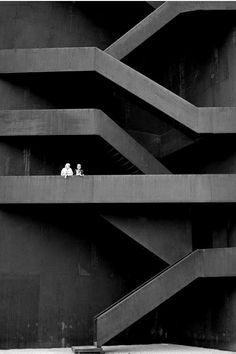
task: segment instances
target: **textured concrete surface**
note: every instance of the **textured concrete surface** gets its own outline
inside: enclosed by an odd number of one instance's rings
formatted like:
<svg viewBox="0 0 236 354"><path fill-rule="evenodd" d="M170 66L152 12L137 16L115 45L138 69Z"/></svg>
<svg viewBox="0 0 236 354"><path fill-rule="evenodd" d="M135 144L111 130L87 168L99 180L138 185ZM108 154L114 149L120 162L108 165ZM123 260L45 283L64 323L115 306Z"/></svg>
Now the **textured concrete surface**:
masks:
<svg viewBox="0 0 236 354"><path fill-rule="evenodd" d="M132 175L86 176L79 178L75 176L65 179L60 176L0 176L0 203L4 204L13 203L32 203L36 204L47 203L57 204L72 203L225 203L236 202L236 175L223 175Z"/></svg>
<svg viewBox="0 0 236 354"><path fill-rule="evenodd" d="M0 42L0 48L19 48L72 47L95 46L104 49L146 16L153 10L146 2L134 2L131 7L128 2L116 3L107 1L101 5L98 3L73 2L71 1L63 3L55 2L10 2L0 2L0 27L1 31Z"/></svg>

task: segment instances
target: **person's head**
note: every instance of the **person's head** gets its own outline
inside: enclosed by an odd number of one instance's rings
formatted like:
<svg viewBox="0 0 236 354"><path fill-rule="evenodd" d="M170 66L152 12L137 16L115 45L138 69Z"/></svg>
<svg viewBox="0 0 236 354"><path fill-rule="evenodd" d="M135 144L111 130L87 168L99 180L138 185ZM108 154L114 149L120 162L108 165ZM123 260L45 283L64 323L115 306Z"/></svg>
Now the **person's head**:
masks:
<svg viewBox="0 0 236 354"><path fill-rule="evenodd" d="M69 169L70 167L70 163L66 163L65 166L66 169Z"/></svg>
<svg viewBox="0 0 236 354"><path fill-rule="evenodd" d="M81 164L77 164L77 169L80 170L81 168Z"/></svg>

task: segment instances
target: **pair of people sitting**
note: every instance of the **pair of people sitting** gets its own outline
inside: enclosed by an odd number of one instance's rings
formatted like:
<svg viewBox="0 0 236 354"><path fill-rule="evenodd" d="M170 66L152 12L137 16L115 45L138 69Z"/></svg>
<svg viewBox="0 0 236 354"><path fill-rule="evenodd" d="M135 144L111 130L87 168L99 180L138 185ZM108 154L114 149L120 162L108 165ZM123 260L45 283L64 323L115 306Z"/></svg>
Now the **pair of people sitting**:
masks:
<svg viewBox="0 0 236 354"><path fill-rule="evenodd" d="M73 171L70 166L70 163L66 163L64 168L61 171L61 176L63 176L65 178L70 177L68 176L73 176ZM78 176L84 176L83 171L81 165L82 164L77 164L77 168L75 170L75 175Z"/></svg>

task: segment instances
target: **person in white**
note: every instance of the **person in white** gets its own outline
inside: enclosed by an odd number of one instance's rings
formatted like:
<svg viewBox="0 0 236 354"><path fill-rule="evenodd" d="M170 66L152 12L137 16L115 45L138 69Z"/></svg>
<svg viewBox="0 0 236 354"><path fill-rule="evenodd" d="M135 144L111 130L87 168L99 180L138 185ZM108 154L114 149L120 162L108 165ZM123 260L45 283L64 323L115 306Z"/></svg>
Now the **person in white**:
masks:
<svg viewBox="0 0 236 354"><path fill-rule="evenodd" d="M73 172L71 168L70 167L70 163L66 163L65 166L61 171L61 177L62 175L65 179L66 178L73 175Z"/></svg>
<svg viewBox="0 0 236 354"><path fill-rule="evenodd" d="M83 171L81 165L82 164L77 164L77 167L75 171L76 176L84 176Z"/></svg>

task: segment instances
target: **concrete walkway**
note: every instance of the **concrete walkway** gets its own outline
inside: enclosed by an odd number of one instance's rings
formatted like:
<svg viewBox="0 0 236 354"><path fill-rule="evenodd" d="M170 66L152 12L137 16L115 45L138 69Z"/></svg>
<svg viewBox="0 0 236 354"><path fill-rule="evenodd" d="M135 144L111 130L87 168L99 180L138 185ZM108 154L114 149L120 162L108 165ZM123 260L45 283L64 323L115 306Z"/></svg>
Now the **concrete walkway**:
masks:
<svg viewBox="0 0 236 354"><path fill-rule="evenodd" d="M119 346L109 347L104 346L103 349L105 350L106 354L133 354L131 353L140 354L152 354L156 353L161 354L180 354L184 353L185 354L189 353L200 354L215 354L232 353L233 352L210 349L195 347L186 346L170 344L153 344L151 345L145 345L123 346Z"/></svg>
<svg viewBox="0 0 236 354"><path fill-rule="evenodd" d="M200 354L220 354L227 353L232 354L232 351L225 351L195 347L177 345L167 344L153 344L151 345L143 345L121 346L104 346L103 348L106 354L133 354L131 353L140 354L155 354L153 353L162 354L180 354L184 353L185 354L189 353ZM4 350L0 350L0 354L44 354L71 354L72 350L69 348L59 348L57 349L20 349Z"/></svg>

